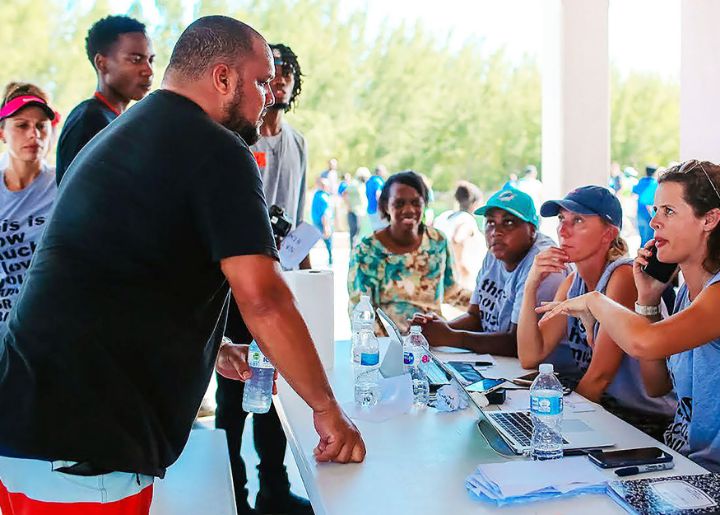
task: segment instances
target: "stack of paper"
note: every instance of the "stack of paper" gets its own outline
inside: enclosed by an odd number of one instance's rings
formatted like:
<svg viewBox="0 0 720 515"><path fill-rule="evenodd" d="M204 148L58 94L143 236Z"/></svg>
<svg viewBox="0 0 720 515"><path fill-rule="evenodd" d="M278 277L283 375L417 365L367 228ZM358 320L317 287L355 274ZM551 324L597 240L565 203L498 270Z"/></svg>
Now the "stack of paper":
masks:
<svg viewBox="0 0 720 515"><path fill-rule="evenodd" d="M586 456L544 461L535 461L525 460L481 465L466 479L466 488L478 499L498 505L502 505L563 497L589 493L603 494L606 490L606 478L600 470L589 462Z"/></svg>

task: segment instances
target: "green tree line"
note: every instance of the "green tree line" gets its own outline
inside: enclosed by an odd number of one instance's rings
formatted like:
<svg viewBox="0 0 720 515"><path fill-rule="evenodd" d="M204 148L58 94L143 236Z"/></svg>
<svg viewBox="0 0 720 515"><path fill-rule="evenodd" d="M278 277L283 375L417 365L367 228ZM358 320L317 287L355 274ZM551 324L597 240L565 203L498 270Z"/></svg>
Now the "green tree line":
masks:
<svg viewBox="0 0 720 515"><path fill-rule="evenodd" d="M438 37L423 23L371 26L363 10L341 13L340 0L196 0L192 15L223 14L234 16L256 27L271 42L282 42L291 46L298 56L305 75L302 96L288 120L306 135L310 148L311 177L317 175L330 157L338 157L342 171L383 163L391 170L412 168L428 176L437 190L449 190L459 178L473 181L485 189L493 189L530 163L540 167L541 143L541 80L539 64L533 57L511 58L501 49L489 51L479 39L469 39L459 48ZM77 0L11 0L0 3L0 17L3 21L0 45L4 50L0 81L27 80L46 88L63 115L94 90L95 77L84 51L84 38L91 23L109 13L110 0L98 0L91 4ZM624 165L640 167L647 163L664 163L677 158L679 150L679 84L655 73L622 73L612 70L612 159ZM155 87L159 85L173 45L185 25L186 0L155 0L161 22L149 27L157 57ZM143 21L148 17L137 0L128 12Z"/></svg>

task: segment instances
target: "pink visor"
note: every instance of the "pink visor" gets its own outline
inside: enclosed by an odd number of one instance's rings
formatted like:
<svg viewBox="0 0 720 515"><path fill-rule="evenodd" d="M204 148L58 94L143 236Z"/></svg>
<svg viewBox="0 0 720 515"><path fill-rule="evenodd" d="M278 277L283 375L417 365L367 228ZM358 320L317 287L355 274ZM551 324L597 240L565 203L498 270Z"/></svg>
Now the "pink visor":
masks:
<svg viewBox="0 0 720 515"><path fill-rule="evenodd" d="M51 121L55 119L56 115L55 111L42 98L32 95L24 95L12 99L3 106L0 110L0 120L3 120L14 115L20 110L29 106L37 106L43 109Z"/></svg>

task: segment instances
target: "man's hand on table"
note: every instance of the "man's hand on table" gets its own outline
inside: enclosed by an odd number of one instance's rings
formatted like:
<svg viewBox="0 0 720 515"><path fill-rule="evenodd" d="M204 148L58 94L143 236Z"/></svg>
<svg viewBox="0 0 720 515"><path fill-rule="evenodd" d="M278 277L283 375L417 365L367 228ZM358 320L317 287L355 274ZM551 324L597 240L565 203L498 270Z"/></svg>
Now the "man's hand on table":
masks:
<svg viewBox="0 0 720 515"><path fill-rule="evenodd" d="M320 436L320 442L313 452L317 461L322 462L330 461L340 463L363 462L366 452L365 445L357 428L339 407L335 404L325 411L314 411L313 416L315 429Z"/></svg>
<svg viewBox="0 0 720 515"><path fill-rule="evenodd" d="M239 344L234 344L224 339L219 349L216 364L216 369L219 374L226 378L233 380L247 381L251 378L252 372L248 364L247 360L249 345ZM278 377L278 373L275 369L272 394L277 394L277 388L276 381Z"/></svg>

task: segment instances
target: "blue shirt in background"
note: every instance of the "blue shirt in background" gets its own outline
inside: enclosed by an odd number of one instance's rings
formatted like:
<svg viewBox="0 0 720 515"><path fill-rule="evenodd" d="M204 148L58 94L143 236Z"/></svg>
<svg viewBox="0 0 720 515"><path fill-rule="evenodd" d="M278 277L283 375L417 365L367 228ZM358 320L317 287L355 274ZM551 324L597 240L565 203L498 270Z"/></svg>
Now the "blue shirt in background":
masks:
<svg viewBox="0 0 720 515"><path fill-rule="evenodd" d="M639 181L633 188L632 192L638 196L637 202L638 204L638 216L649 222L652 217L651 211L647 209L648 207L653 208L655 192L657 190L658 184L657 180L653 177L642 177Z"/></svg>
<svg viewBox="0 0 720 515"><path fill-rule="evenodd" d="M328 193L321 190L317 190L313 197L311 209L311 214L314 225L322 227L322 218L327 213L330 203L330 197Z"/></svg>
<svg viewBox="0 0 720 515"><path fill-rule="evenodd" d="M378 192L381 191L385 181L383 178L377 175L373 175L368 180L366 184L366 194L368 202L367 209L367 214L375 214L378 208L377 197Z"/></svg>

